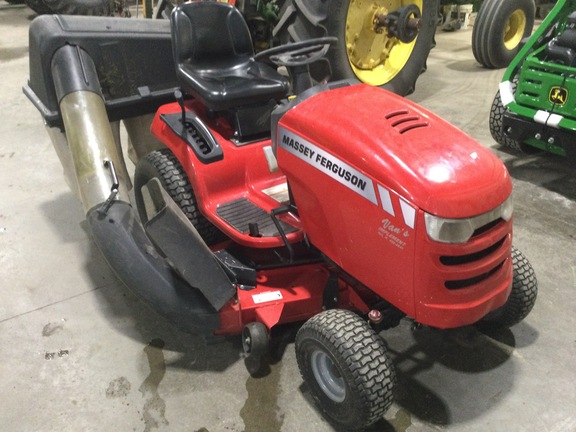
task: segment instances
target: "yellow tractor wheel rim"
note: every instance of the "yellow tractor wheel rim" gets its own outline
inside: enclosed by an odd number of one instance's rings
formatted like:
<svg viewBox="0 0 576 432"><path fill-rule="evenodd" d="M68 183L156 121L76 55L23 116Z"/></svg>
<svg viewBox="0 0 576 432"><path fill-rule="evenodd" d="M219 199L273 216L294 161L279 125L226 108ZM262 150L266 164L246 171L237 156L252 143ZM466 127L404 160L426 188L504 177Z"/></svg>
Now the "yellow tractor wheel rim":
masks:
<svg viewBox="0 0 576 432"><path fill-rule="evenodd" d="M514 50L519 44L523 37L527 24L527 20L525 12L519 9L512 13L506 24L504 32L504 44L507 50Z"/></svg>
<svg viewBox="0 0 576 432"><path fill-rule="evenodd" d="M380 34L374 28L374 19L377 14L385 15L403 6L413 3L417 5L422 12L423 0L350 0L346 23L346 48L349 62L357 78L364 83L379 86L391 81L405 66L413 51L417 38L410 43L402 43L397 38L388 35L385 28Z"/></svg>

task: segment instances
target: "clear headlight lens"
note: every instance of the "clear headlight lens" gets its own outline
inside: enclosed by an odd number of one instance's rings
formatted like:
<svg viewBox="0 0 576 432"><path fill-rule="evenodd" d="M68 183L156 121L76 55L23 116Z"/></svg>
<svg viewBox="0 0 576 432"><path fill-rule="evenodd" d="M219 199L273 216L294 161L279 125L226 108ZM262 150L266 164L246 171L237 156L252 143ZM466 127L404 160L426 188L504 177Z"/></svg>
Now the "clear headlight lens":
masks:
<svg viewBox="0 0 576 432"><path fill-rule="evenodd" d="M475 230L483 226L500 218L506 221L511 219L513 212L513 208L512 195L505 202L493 210L478 216L470 218L458 219L453 219L443 218L425 213L425 224L428 235L433 240L444 243L466 243L472 236Z"/></svg>

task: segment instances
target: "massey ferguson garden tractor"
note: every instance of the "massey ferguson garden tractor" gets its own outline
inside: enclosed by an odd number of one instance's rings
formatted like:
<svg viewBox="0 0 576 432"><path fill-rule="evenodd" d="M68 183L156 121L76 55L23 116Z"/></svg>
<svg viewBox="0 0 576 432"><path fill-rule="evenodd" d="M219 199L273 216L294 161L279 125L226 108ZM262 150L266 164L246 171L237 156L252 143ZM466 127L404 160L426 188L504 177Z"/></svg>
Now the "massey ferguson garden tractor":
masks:
<svg viewBox="0 0 576 432"><path fill-rule="evenodd" d="M379 333L407 316L421 324L443 329L476 324L497 327L514 325L526 317L535 303L537 286L533 270L524 256L512 246L512 184L506 168L490 151L430 112L382 88L343 81L312 83L308 66L325 55L335 38L325 37L272 48L255 54L246 21L234 6L214 1L178 5L168 22L44 15L32 22L30 30L30 80L24 91L42 114L71 186L81 199L94 240L120 279L156 310L184 330L207 336L241 335L245 352L256 359L265 355L272 329L281 324L302 323L294 343L300 372L325 417L340 429L360 430L380 419L393 401L395 371ZM136 164L134 175L129 176L120 146L119 121L123 121L130 139L128 154Z"/></svg>

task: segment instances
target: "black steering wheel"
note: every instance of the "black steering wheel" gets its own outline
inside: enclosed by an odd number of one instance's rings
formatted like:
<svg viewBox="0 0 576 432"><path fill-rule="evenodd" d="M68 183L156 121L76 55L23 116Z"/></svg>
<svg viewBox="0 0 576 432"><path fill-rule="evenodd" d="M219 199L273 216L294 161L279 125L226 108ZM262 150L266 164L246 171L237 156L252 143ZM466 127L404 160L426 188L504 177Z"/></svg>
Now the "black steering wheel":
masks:
<svg viewBox="0 0 576 432"><path fill-rule="evenodd" d="M322 37L282 45L265 50L258 53L254 56L254 60L264 62L271 62L278 66L292 67L303 66L314 62L325 56L330 46L339 40L335 37Z"/></svg>

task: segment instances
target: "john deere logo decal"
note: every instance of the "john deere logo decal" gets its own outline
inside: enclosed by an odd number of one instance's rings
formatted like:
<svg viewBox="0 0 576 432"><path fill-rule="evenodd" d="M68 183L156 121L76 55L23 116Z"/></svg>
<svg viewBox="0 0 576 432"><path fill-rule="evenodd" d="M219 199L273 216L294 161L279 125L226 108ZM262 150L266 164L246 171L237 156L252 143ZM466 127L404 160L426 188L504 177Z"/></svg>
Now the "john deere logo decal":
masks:
<svg viewBox="0 0 576 432"><path fill-rule="evenodd" d="M555 86L551 88L549 95L549 101L554 104L560 105L564 105L566 102L568 98L568 90L562 87L556 86Z"/></svg>

